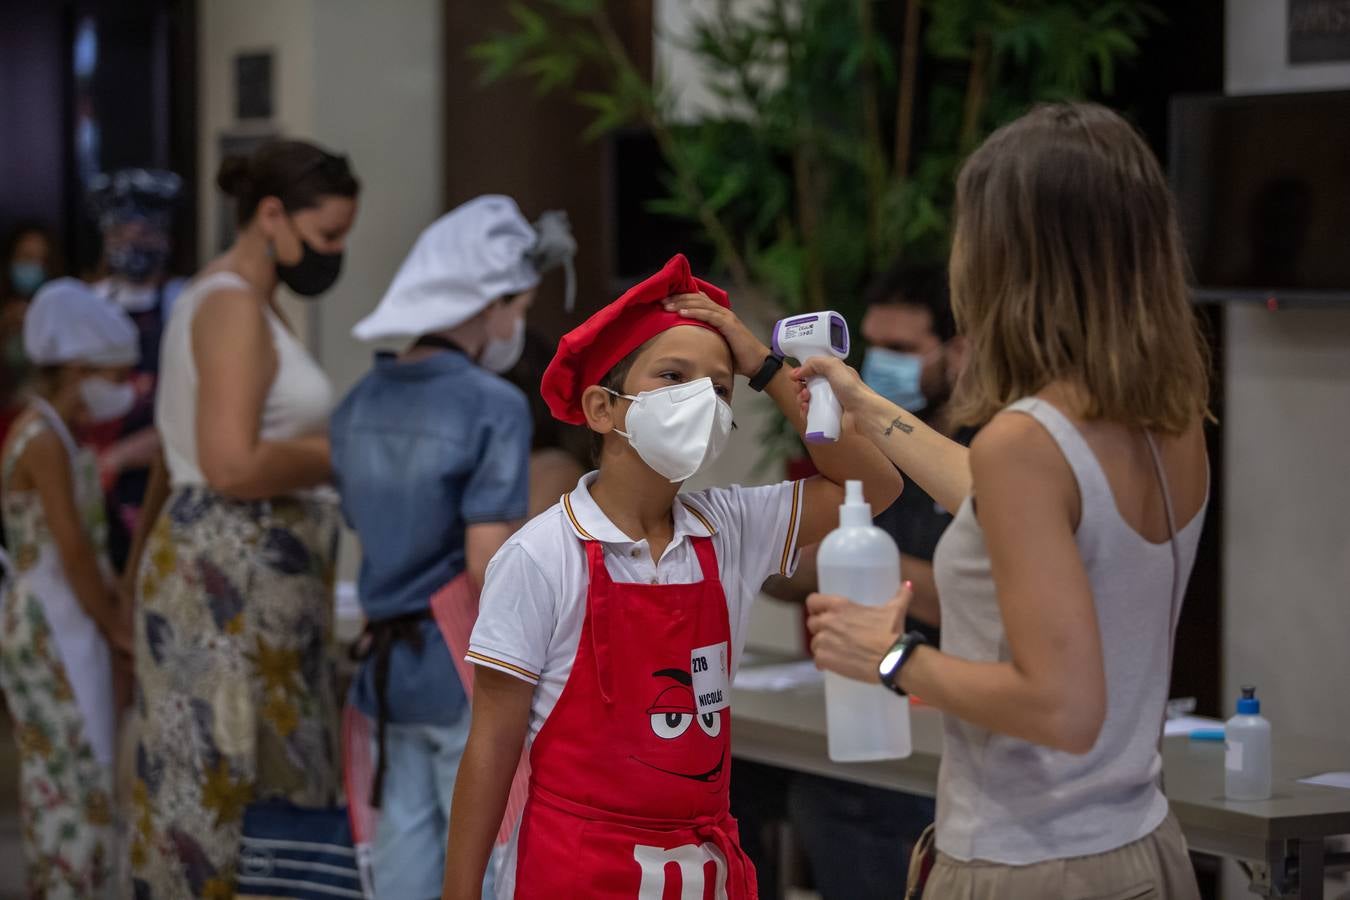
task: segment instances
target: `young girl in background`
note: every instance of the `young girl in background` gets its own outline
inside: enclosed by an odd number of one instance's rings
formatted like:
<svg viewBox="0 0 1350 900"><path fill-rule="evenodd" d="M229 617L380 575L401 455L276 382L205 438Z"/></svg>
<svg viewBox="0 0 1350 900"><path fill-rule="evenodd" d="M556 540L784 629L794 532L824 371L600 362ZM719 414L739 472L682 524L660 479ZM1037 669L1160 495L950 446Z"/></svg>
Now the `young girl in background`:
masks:
<svg viewBox="0 0 1350 900"><path fill-rule="evenodd" d="M113 860L110 792L116 712L127 693L131 644L129 617L118 606L106 557L106 518L94 453L78 446L70 434L76 426L112 420L125 414L134 397L127 378L139 355L136 329L125 313L75 279L60 279L39 290L25 319L25 353L37 368L36 390L15 424L0 456L5 526L13 571L0 600L0 684L17 725L24 842L31 896L50 899L102 897L109 891Z"/></svg>

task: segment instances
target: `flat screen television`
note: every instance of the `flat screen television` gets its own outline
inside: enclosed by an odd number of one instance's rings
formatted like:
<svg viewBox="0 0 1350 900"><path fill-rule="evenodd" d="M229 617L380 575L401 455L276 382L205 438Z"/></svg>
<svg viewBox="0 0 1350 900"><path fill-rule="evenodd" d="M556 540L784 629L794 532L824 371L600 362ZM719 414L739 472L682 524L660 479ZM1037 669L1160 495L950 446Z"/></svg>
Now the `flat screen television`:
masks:
<svg viewBox="0 0 1350 900"><path fill-rule="evenodd" d="M1350 303L1350 91L1244 96L1177 96L1171 102L1170 177L1197 286L1196 299L1214 301L1253 300L1271 303Z"/></svg>

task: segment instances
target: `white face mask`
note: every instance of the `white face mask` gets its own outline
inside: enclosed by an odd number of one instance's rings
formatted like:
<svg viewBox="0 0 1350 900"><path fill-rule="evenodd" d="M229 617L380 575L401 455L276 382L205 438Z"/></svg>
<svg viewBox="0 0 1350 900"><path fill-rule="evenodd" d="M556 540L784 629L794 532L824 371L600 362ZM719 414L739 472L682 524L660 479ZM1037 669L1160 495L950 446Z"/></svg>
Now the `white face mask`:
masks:
<svg viewBox="0 0 1350 900"><path fill-rule="evenodd" d="M78 385L81 399L89 418L94 422L104 422L118 419L126 415L132 409L136 398L134 386L129 382L114 383L105 378L97 376L90 376L82 380Z"/></svg>
<svg viewBox="0 0 1350 900"><path fill-rule="evenodd" d="M479 365L497 374L502 374L510 370L521 358L525 344L525 326L523 318L515 318L514 330L511 337L504 339L489 337L478 358Z"/></svg>
<svg viewBox="0 0 1350 900"><path fill-rule="evenodd" d="M718 397L711 378L703 379L645 392L632 396L611 391L614 395L633 401L626 414L626 432L615 429L616 433L626 438L646 464L673 483L682 483L717 458L725 447L733 427L733 414L729 405Z"/></svg>

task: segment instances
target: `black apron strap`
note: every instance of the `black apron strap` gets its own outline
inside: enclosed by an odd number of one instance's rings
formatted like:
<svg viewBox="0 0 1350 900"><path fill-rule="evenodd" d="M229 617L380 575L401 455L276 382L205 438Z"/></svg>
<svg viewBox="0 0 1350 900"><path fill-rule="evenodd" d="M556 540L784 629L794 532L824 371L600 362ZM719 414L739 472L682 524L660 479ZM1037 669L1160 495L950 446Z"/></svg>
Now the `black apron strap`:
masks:
<svg viewBox="0 0 1350 900"><path fill-rule="evenodd" d="M421 622L431 618L431 610L421 611L379 621L369 622L351 655L355 660L369 660L374 667L374 685L376 696L377 728L377 762L371 792L370 805L377 810L381 806L384 776L387 768L386 737L389 716L388 705L388 686L391 657L396 643L407 642L419 655L423 649Z"/></svg>

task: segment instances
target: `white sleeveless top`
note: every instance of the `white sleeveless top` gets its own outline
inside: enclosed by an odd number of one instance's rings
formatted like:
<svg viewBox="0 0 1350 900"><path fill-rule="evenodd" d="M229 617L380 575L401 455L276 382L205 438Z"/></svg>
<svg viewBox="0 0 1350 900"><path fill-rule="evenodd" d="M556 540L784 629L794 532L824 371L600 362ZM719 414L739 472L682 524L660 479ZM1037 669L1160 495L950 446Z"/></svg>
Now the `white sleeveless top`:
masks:
<svg viewBox="0 0 1350 900"><path fill-rule="evenodd" d="M945 739L939 778L936 839L939 850L953 858L1019 865L1111 851L1146 836L1164 821L1169 806L1159 787L1159 732L1168 694L1174 605L1177 611L1193 566L1205 508L1177 532L1176 564L1170 542L1154 544L1142 537L1120 516L1110 484L1094 453L1071 421L1049 403L1032 397L1008 408L1032 416L1051 434L1075 474L1082 503L1076 542L1090 580L1101 637L1107 692L1106 718L1094 748L1081 757L989 731L949 715L944 717ZM934 566L941 607L941 650L954 656L980 662L1008 661L1010 656L984 538L970 497L966 499L935 550Z"/></svg>
<svg viewBox="0 0 1350 900"><path fill-rule="evenodd" d="M196 438L198 378L192 347L192 324L201 301L212 293L223 289L254 290L240 275L223 270L194 279L179 294L162 340L160 371L155 414L173 487L206 484L199 463ZM277 358L277 370L264 402L259 430L261 440L284 440L325 431L334 402L333 388L328 378L298 338L290 332L270 308L264 307Z"/></svg>

